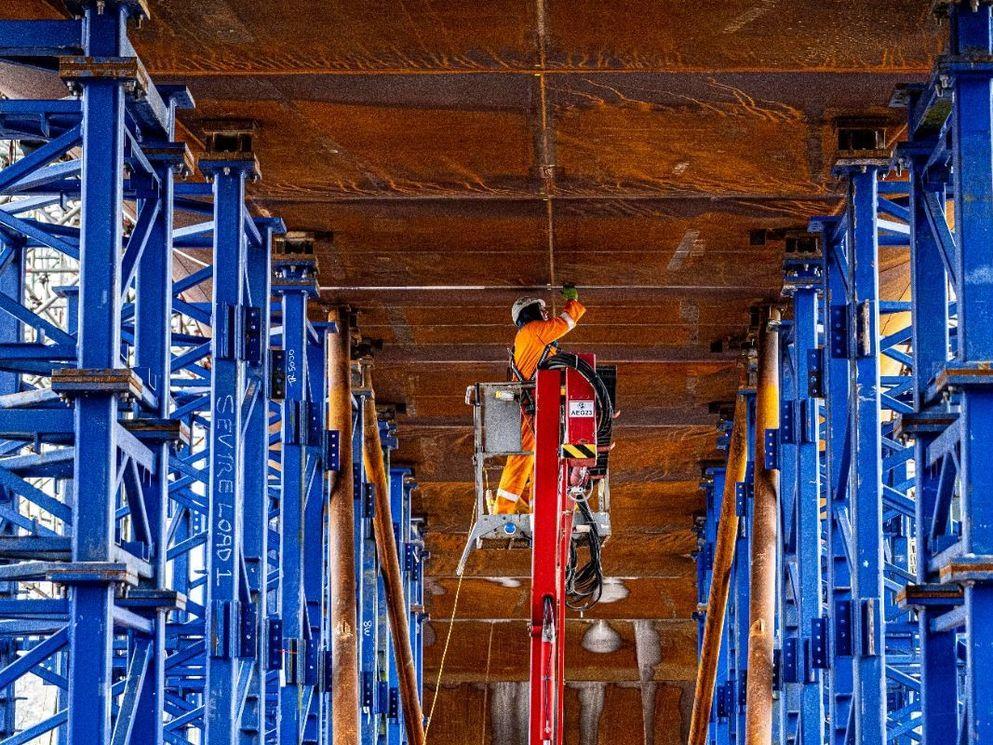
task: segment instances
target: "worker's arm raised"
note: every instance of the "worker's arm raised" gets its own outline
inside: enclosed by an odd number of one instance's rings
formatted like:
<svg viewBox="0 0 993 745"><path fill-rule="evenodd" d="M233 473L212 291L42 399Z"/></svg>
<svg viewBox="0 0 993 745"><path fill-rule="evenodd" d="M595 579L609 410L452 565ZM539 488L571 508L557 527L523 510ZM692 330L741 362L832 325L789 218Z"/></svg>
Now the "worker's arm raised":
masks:
<svg viewBox="0 0 993 745"><path fill-rule="evenodd" d="M561 338L575 327L585 312L585 307L576 299L570 299L566 303L561 314L546 321L535 322L537 338L544 344L548 344Z"/></svg>

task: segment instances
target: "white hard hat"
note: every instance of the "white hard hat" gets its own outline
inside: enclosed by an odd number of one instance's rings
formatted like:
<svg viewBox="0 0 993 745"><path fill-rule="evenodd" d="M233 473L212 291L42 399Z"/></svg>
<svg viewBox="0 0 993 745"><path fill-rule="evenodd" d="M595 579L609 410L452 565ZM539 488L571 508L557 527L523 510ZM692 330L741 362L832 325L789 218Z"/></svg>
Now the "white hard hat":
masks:
<svg viewBox="0 0 993 745"><path fill-rule="evenodd" d="M513 304L511 312L513 324L517 325L519 316L524 309L536 303L540 304L541 308L545 309L545 301L539 298L527 296L518 298Z"/></svg>

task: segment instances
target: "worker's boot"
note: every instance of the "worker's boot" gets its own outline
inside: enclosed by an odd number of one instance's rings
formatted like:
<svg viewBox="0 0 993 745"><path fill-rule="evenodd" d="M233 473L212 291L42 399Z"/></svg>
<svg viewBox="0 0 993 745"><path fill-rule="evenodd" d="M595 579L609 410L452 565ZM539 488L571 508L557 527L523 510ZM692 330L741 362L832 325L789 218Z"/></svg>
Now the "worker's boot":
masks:
<svg viewBox="0 0 993 745"><path fill-rule="evenodd" d="M487 513L491 515L496 514L497 501L492 489L485 489L485 502Z"/></svg>

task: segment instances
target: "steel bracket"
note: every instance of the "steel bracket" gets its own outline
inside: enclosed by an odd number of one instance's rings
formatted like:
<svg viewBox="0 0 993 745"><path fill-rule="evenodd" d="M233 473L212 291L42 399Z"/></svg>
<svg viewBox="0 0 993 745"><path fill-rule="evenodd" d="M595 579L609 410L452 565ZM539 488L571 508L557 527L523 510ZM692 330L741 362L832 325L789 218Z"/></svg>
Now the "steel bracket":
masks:
<svg viewBox="0 0 993 745"><path fill-rule="evenodd" d="M852 604L850 600L837 600L835 604L833 617L834 621L835 655L840 656L851 656L853 648L852 641Z"/></svg>
<svg viewBox="0 0 993 745"><path fill-rule="evenodd" d="M234 633L236 623L240 630L240 601L233 601L219 600L211 603L211 619L208 640L209 653L212 658L231 659L240 656L240 633Z"/></svg>
<svg viewBox="0 0 993 745"><path fill-rule="evenodd" d="M764 465L767 470L778 470L780 467L780 430L777 428L771 428L764 431Z"/></svg>
<svg viewBox="0 0 993 745"><path fill-rule="evenodd" d="M215 335L215 358L222 360L234 360L240 358L239 342L242 338L241 326L243 318L241 314L237 312L237 306L227 303L220 303L218 309L218 317L213 330Z"/></svg>
<svg viewBox="0 0 993 745"><path fill-rule="evenodd" d="M825 350L822 346L807 351L808 373L807 385L808 391L808 396L815 398L824 398L825 394L824 387L824 362Z"/></svg>
<svg viewBox="0 0 993 745"><path fill-rule="evenodd" d="M796 444L796 415L797 411L796 402L791 400L782 401L780 420L780 442L783 444Z"/></svg>
<svg viewBox="0 0 993 745"><path fill-rule="evenodd" d="M879 653L880 641L877 637L877 630L878 602L874 597L862 600L860 618L860 651L862 657L876 657Z"/></svg>
<svg viewBox="0 0 993 745"><path fill-rule="evenodd" d="M244 659L254 659L258 654L258 644L259 640L258 629L258 610L254 603L241 603L240 608L240 631L238 657Z"/></svg>
<svg viewBox="0 0 993 745"><path fill-rule="evenodd" d="M830 353L832 358L839 359L849 359L849 313L847 305L831 305L830 310Z"/></svg>
<svg viewBox="0 0 993 745"><path fill-rule="evenodd" d="M245 306L243 309L242 330L244 337L242 346L243 358L249 365L258 366L263 363L262 314L262 308L254 306Z"/></svg>
<svg viewBox="0 0 993 745"><path fill-rule="evenodd" d="M871 301L867 299L859 303L856 310L856 346L859 358L865 358L873 356L876 345L876 340L874 339L872 318L873 314L873 306Z"/></svg>
<svg viewBox="0 0 993 745"><path fill-rule="evenodd" d="M333 659L331 650L326 648L319 651L318 686L319 690L323 692L331 692L333 684Z"/></svg>
<svg viewBox="0 0 993 745"><path fill-rule="evenodd" d="M747 501L753 497L754 485L750 482L737 482L735 486L736 506L736 514L740 517L744 517L747 513Z"/></svg>
<svg viewBox="0 0 993 745"><path fill-rule="evenodd" d="M801 683L799 666L800 662L799 656L800 640L796 637L792 636L784 639L780 657L780 672L781 682L786 683Z"/></svg>
<svg viewBox="0 0 993 745"><path fill-rule="evenodd" d="M362 517L365 518L372 519L375 514L375 488L373 484L365 484L362 493Z"/></svg>
<svg viewBox="0 0 993 745"><path fill-rule="evenodd" d="M303 667L303 684L309 686L317 686L319 679L319 650L316 644L311 640L303 640L303 653L301 662Z"/></svg>
<svg viewBox="0 0 993 745"><path fill-rule="evenodd" d="M399 721L400 708L399 692L397 687L390 687L389 690L388 706L387 715L391 721Z"/></svg>
<svg viewBox="0 0 993 745"><path fill-rule="evenodd" d="M828 652L828 619L824 617L811 618L811 632L809 649L810 657L810 666L811 670L822 669L829 669L830 665L830 656Z"/></svg>
<svg viewBox="0 0 993 745"><path fill-rule="evenodd" d="M733 709L733 681L729 680L721 684L717 690L716 711L717 718L720 720L727 720L730 716Z"/></svg>
<svg viewBox="0 0 993 745"><path fill-rule="evenodd" d="M282 669L286 686L301 685L305 682L306 674L306 640L299 638L284 638L282 652Z"/></svg>
<svg viewBox="0 0 993 745"><path fill-rule="evenodd" d="M318 447L323 453L325 432L324 425L324 412L322 407L319 402L307 400L306 417L304 424L307 430L305 444Z"/></svg>
<svg viewBox="0 0 993 745"><path fill-rule="evenodd" d="M285 439L286 444L305 445L310 444L310 406L308 401L300 400L290 400L284 408L284 414L287 418L287 435Z"/></svg>
<svg viewBox="0 0 993 745"><path fill-rule="evenodd" d="M375 710L377 714L387 714L389 710L389 697L390 691L388 683L386 680L381 680L377 682L376 693L376 708Z"/></svg>
<svg viewBox="0 0 993 745"><path fill-rule="evenodd" d="M375 701L375 685L372 671L367 671L363 670L361 673L361 702L363 707L372 712Z"/></svg>
<svg viewBox="0 0 993 745"><path fill-rule="evenodd" d="M270 356L269 377L269 398L274 401L284 401L286 394L286 374L285 351L279 348L270 348L269 352Z"/></svg>
<svg viewBox="0 0 993 745"><path fill-rule="evenodd" d="M341 467L340 462L340 432L337 430L326 430L324 437L324 463L326 471L339 472Z"/></svg>
<svg viewBox="0 0 993 745"><path fill-rule="evenodd" d="M136 57L92 56L75 55L59 57L59 76L68 84L74 87L83 82L97 80L115 80L124 82L131 92L147 91L151 85L147 74Z"/></svg>
<svg viewBox="0 0 993 745"><path fill-rule="evenodd" d="M266 668L271 671L279 670L282 665L283 629L283 623L281 618L277 616L271 616L268 621L267 639L267 663Z"/></svg>

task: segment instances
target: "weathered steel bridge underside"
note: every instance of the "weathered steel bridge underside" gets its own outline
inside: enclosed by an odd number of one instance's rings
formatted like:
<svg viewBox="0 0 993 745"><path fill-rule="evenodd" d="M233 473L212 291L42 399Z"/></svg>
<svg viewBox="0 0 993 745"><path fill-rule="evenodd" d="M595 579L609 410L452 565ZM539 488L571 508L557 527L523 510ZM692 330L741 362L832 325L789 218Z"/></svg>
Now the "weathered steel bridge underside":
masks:
<svg viewBox="0 0 993 745"><path fill-rule="evenodd" d="M729 0L721 2L549 0L358 2L174 0L152 4L152 20L132 37L154 79L187 84L198 102L195 111L179 120L193 150L203 148L204 126L215 120L253 120L263 179L248 194L261 214L279 214L291 229L317 231L321 298L355 306L363 338L383 342L377 356L377 398L400 407L398 461L415 466L430 552L426 659L429 703L456 594L454 568L472 518L471 419L462 394L471 381L504 378L509 304L519 293L574 282L591 310L569 342L618 365L620 419L612 478L614 536L605 553L608 595L594 612L569 624L568 742L629 741L657 745L685 742L696 662L695 515L703 509L700 464L715 457L714 404L732 400L738 384L736 343L747 333L751 305L780 295L784 235L840 205L840 187L830 176L839 118L869 118L893 125L888 136L898 139L900 115L886 106L896 84L925 77L942 44L927 0L854 3L843 0ZM527 700L527 553L476 552L462 588L430 741L433 745L524 742ZM882 251L884 293L897 297L907 282L903 256ZM0 10L1 17L59 17L55 3L18 0ZM18 93L61 86L58 80L19 73L3 77Z"/></svg>

